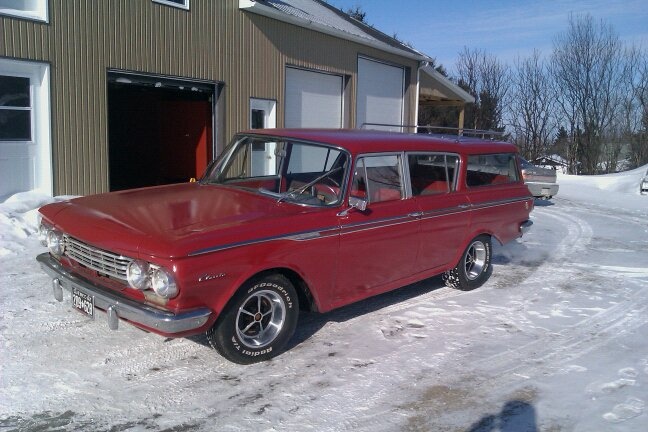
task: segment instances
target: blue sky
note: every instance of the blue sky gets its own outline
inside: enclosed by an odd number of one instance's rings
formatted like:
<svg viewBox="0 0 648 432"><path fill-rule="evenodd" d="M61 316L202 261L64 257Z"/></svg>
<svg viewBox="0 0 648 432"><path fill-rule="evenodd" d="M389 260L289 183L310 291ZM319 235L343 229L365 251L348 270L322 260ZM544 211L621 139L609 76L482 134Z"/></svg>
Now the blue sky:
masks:
<svg viewBox="0 0 648 432"><path fill-rule="evenodd" d="M329 4L344 9L358 5L367 13L366 20L375 27L389 35L396 33L399 39L411 43L415 48L436 59L452 73L459 52L466 46L472 49L480 48L495 55L501 60L513 65L516 56L527 57L536 47L545 55L550 54L555 36L567 29L569 14L590 14L597 20L603 20L612 25L623 41L640 45L648 50L648 0L494 0L488 1L470 0L466 1L412 0L328 0Z"/></svg>

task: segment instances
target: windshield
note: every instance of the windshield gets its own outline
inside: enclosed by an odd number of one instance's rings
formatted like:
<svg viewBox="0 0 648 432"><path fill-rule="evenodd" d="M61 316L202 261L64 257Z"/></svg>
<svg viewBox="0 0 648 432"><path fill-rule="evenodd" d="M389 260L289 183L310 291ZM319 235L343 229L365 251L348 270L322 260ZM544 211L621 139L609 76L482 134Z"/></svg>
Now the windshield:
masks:
<svg viewBox="0 0 648 432"><path fill-rule="evenodd" d="M275 197L279 201L288 201L306 205L323 206L338 205L341 201L346 177L349 158L347 153L337 148L316 144L305 143L269 137L238 136L224 152L203 179L203 183L223 185L242 188Z"/></svg>

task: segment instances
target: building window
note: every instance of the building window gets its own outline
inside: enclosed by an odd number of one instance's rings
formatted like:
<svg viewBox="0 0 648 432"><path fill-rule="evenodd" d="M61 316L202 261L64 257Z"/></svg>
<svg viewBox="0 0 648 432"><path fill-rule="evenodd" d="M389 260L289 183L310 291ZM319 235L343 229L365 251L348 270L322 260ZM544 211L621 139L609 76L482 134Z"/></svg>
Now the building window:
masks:
<svg viewBox="0 0 648 432"><path fill-rule="evenodd" d="M0 0L0 15L7 15L22 18L47 22L48 20L48 9L47 0Z"/></svg>
<svg viewBox="0 0 648 432"><path fill-rule="evenodd" d="M0 75L0 141L32 141L32 107L30 93L30 79L25 77L10 76Z"/></svg>
<svg viewBox="0 0 648 432"><path fill-rule="evenodd" d="M152 0L156 3L162 4L164 5L171 6L184 9L189 11L189 0Z"/></svg>
<svg viewBox="0 0 648 432"><path fill-rule="evenodd" d="M250 98L250 129L272 128L276 128L276 101L267 99Z"/></svg>

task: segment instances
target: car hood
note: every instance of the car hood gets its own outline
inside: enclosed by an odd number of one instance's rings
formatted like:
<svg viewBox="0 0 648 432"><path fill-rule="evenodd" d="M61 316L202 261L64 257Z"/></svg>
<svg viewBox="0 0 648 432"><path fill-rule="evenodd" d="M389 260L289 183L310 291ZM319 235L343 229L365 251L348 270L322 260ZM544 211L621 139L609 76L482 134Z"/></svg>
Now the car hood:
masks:
<svg viewBox="0 0 648 432"><path fill-rule="evenodd" d="M192 183L132 190L95 195L79 198L66 202L51 204L41 208L41 213L61 230L69 235L96 247L140 258L155 256L169 258L186 256L196 251L224 244L231 244L262 236L264 231L272 229L273 234L298 229L307 218L297 218L300 222L289 222L291 214L296 217L315 210L286 203L279 203L274 199L236 188Z"/></svg>

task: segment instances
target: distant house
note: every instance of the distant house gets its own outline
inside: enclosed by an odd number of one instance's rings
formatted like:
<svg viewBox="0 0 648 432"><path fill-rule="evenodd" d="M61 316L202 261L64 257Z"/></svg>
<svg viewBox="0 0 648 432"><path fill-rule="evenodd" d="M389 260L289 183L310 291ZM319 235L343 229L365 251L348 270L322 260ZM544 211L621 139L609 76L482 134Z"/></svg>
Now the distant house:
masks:
<svg viewBox="0 0 648 432"><path fill-rule="evenodd" d="M32 0L28 1L0 1L0 137L0 199L20 191L37 190L52 194L86 194L183 181L200 176L209 162L239 130L261 127L374 127L366 124L415 125L420 103L437 103L462 107L474 99L430 67L431 58L356 20L320 0Z"/></svg>
<svg viewBox="0 0 648 432"><path fill-rule="evenodd" d="M569 165L567 160L556 154L551 155L539 157L532 161L533 164L542 167L547 168L551 168L555 170L559 170L563 173L567 173Z"/></svg>

